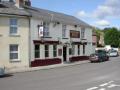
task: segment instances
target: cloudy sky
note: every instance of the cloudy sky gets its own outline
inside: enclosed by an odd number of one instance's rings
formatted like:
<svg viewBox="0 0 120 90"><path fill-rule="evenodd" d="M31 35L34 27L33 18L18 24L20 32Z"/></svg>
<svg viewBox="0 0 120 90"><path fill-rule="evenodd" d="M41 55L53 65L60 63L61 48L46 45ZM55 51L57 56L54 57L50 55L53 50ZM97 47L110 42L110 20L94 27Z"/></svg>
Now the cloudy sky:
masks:
<svg viewBox="0 0 120 90"><path fill-rule="evenodd" d="M91 25L101 28L108 27L115 27L120 28L120 0L31 0L33 6L41 8L63 13L75 16L84 21L90 24Z"/></svg>

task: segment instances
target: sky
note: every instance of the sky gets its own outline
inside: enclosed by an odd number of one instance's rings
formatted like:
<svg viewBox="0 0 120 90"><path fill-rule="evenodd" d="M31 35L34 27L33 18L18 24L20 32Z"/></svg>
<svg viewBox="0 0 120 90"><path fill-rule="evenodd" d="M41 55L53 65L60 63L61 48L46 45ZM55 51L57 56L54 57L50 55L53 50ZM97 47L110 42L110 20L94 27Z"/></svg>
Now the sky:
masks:
<svg viewBox="0 0 120 90"><path fill-rule="evenodd" d="M63 13L74 16L93 26L100 28L102 28L102 29L106 27L115 27L120 28L120 0L31 0L32 4L32 6L37 7L44 9L45 9L49 10Z"/></svg>

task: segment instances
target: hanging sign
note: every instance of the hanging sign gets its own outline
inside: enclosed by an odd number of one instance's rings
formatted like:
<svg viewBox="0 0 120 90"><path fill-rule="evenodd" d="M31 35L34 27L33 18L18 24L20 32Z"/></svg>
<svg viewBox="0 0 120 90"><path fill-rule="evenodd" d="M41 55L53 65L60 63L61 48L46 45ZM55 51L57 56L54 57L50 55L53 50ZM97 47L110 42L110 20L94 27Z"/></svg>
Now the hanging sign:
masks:
<svg viewBox="0 0 120 90"><path fill-rule="evenodd" d="M39 37L43 37L43 26L42 25L38 27L38 33Z"/></svg>

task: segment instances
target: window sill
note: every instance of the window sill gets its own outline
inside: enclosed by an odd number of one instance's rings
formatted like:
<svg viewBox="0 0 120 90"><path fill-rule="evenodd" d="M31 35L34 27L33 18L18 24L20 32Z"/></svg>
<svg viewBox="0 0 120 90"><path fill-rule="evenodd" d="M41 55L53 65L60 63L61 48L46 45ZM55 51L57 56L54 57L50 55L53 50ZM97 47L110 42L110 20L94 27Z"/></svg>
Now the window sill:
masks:
<svg viewBox="0 0 120 90"><path fill-rule="evenodd" d="M8 35L11 37L20 37L20 35Z"/></svg>
<svg viewBox="0 0 120 90"><path fill-rule="evenodd" d="M61 38L64 39L70 39L68 38Z"/></svg>
<svg viewBox="0 0 120 90"><path fill-rule="evenodd" d="M16 63L21 62L21 60L17 59L10 59L11 64L12 63Z"/></svg>
<svg viewBox="0 0 120 90"><path fill-rule="evenodd" d="M45 37L45 36L42 38L53 38L51 37Z"/></svg>

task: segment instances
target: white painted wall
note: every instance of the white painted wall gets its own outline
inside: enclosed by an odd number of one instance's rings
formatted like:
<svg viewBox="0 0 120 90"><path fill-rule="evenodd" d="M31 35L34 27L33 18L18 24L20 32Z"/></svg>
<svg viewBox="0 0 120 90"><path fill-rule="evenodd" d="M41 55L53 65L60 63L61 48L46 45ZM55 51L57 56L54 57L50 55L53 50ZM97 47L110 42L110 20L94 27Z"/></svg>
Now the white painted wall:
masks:
<svg viewBox="0 0 120 90"><path fill-rule="evenodd" d="M66 38L69 38L67 39L62 39L62 25L61 23L56 25L55 27L52 22L51 24L50 22L50 29L49 27L50 33L49 37L53 37L51 38L46 38L43 40L50 40L55 41L53 40L58 41L58 37L62 43L64 43L68 41L69 43L70 41L70 30L72 30L81 31L81 27L76 27L73 25L67 25L67 30L66 34L67 32ZM38 29L37 25L40 25L42 21L42 20L37 19L33 18L31 20L31 61L35 60L34 59L34 47L33 40L40 40L42 39L38 38ZM87 40L87 42L89 42L86 46L85 51L86 49L85 54L85 55L89 56L93 51L92 40L92 29L88 28L85 28L85 37ZM71 46L69 47L67 47L67 59L68 61L70 57L74 56L78 56L78 52L77 48L78 49L77 45L75 45L75 54L70 56L69 53L69 48L71 48ZM44 50L44 45L40 45L40 48L41 52L44 52L42 53L40 53L40 55L41 59L45 59ZM53 45L50 45L50 51L49 49L50 53L50 57L48 58L54 58L53 55ZM80 45L80 56L83 56L83 45ZM72 38L71 40L74 41L79 42L82 40L79 38ZM58 45L57 48L59 49L63 49L63 45ZM63 58L62 56L58 56L58 58ZM81 37L81 32L80 35Z"/></svg>

